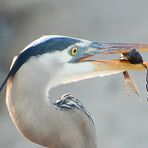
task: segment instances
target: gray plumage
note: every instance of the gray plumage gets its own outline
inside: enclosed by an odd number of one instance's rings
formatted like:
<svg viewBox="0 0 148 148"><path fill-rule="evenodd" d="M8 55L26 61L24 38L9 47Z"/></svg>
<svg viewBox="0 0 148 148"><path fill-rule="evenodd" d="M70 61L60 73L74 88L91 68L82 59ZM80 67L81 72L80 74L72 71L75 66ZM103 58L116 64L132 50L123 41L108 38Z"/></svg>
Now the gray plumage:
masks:
<svg viewBox="0 0 148 148"><path fill-rule="evenodd" d="M45 38L43 42L35 43L31 45L21 52L19 56L15 59L8 75L1 88L1 89L7 81L6 94L6 103L11 117L18 130L27 138L33 142L46 147L53 148L96 148L96 136L94 124L90 115L84 107L80 102L80 101L69 95L63 97L59 100L53 104L49 99L49 90L53 87L59 84L68 79L68 81L73 82L72 77L76 75L71 73L71 71L62 72L66 69L65 64L68 58L64 56L65 54L69 57L65 51L70 46L80 42L85 42L85 41L66 37L67 44L65 41L65 37L58 37L58 46L56 45L50 44L50 40L54 40L57 41L57 37L51 37L53 36ZM58 49L51 52L43 52L35 51L39 55L25 55L32 52L28 52L28 50L42 50L38 47L46 48L50 49L50 45L57 47L62 47L60 50ZM64 54L62 59L60 61L58 56L61 52ZM42 47L42 44L47 41L49 42L48 46ZM68 68L71 66L68 63ZM66 61L62 62L64 59Z"/></svg>

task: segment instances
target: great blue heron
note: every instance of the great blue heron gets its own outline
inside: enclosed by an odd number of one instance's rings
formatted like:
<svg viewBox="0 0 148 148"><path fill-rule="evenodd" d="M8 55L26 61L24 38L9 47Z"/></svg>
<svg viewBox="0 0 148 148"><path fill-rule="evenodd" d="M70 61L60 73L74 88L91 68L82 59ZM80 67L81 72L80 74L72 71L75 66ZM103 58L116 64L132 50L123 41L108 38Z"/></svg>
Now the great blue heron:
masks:
<svg viewBox="0 0 148 148"><path fill-rule="evenodd" d="M53 87L61 84L73 82L97 76L107 75L122 72L131 69L142 69L143 66L130 64L122 62L122 66L118 66L120 61L115 61L112 63L106 63L102 60L92 59L96 54L103 53L123 53L132 50L130 48L139 47L141 51L147 50L148 45L127 45L125 46L121 44L107 44L63 36L50 36L44 36L32 43L23 50L20 53L13 61L9 72L5 80L0 89L2 89L7 81L6 94L6 103L11 117L18 130L27 138L33 142L37 143L37 144L51 148L97 148L96 140L96 136L94 124L90 115L79 101L69 94L62 96L56 103L52 103L49 96L49 90Z"/></svg>

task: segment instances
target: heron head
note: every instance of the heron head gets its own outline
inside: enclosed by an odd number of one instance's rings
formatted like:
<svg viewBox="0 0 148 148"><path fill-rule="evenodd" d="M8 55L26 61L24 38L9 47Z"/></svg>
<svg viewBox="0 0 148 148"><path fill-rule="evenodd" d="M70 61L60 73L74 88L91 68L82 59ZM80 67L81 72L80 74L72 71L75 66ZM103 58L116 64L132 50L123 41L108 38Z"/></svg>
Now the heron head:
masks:
<svg viewBox="0 0 148 148"><path fill-rule="evenodd" d="M98 71L97 66L94 58L97 53L98 55L98 46L95 45L98 43L76 38L61 36L49 36L41 38L48 39L46 42L46 40L42 43L40 38L40 44L44 44L47 42L49 43L45 47L41 49L43 52L44 48L45 48L46 52L42 54L41 54L34 58L37 61L44 63L44 65L50 73L51 74L52 72L52 78L54 82L56 81L55 85L57 85L57 83L68 83L78 81L83 79L87 79L93 77L98 76Z"/></svg>
<svg viewBox="0 0 148 148"><path fill-rule="evenodd" d="M57 85L56 83L66 83L76 81L87 78L90 78L98 75L97 71L97 67L96 65L91 58L97 54L98 54L98 43L86 40L69 37L63 36L52 35L50 36L44 36L35 41L30 44L25 48L19 54L13 61L9 72L1 88L1 90L9 78L15 76L16 73L25 67L29 68L24 70L26 73L28 69L28 74L30 74L37 69L39 73L41 72L46 69L47 75L48 73L53 80L57 79L55 85Z"/></svg>
<svg viewBox="0 0 148 148"><path fill-rule="evenodd" d="M73 81L78 81L84 79L86 79L97 76L98 74L98 70L95 57L98 52L98 46L96 46L96 42L92 42L87 40L78 39L78 42L75 43L70 45L66 48L61 51L58 51L54 53L60 61L62 65L62 72L61 72L63 79L65 76L65 80L61 82L63 82L67 83Z"/></svg>

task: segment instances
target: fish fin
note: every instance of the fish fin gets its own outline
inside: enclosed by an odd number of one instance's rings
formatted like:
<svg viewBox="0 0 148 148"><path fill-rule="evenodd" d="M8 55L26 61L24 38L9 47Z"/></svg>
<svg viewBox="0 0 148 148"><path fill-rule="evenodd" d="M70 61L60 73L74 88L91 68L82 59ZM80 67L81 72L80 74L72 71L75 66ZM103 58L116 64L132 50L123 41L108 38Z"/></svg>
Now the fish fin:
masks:
<svg viewBox="0 0 148 148"><path fill-rule="evenodd" d="M138 88L135 82L131 77L127 71L125 71L123 72L124 78L124 80L125 90L128 96L130 96L131 92L134 91L139 97L140 95L140 93Z"/></svg>

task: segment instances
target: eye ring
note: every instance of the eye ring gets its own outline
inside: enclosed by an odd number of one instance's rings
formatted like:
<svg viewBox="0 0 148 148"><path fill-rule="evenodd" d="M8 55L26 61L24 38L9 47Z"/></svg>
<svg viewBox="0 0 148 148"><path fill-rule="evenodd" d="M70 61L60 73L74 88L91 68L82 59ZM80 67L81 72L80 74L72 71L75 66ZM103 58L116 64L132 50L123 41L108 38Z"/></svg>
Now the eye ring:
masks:
<svg viewBox="0 0 148 148"><path fill-rule="evenodd" d="M77 54L78 50L78 48L77 47L73 47L70 52L71 56L75 56Z"/></svg>

